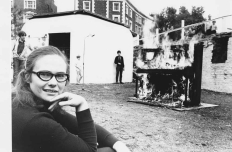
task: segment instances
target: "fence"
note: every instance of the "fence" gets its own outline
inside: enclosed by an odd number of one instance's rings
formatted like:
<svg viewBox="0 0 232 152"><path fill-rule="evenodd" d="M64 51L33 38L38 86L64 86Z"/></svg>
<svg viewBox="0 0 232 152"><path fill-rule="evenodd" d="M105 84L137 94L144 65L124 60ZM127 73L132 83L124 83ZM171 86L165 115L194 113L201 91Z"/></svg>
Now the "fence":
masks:
<svg viewBox="0 0 232 152"><path fill-rule="evenodd" d="M170 33L176 31L181 30L181 39L184 39L184 33L185 29L190 27L197 26L205 24L209 22L215 21L221 19L223 19L227 17L232 17L232 13L231 15L228 15L216 18L211 20L205 21L198 23L193 24L185 26L184 25L184 21L183 19L181 25L183 25L179 28L178 28L171 30L160 33L159 34L159 30L157 27L156 31L156 35L157 35L156 39L159 40L159 36L162 35ZM231 28L228 28L228 30L232 30L232 26Z"/></svg>

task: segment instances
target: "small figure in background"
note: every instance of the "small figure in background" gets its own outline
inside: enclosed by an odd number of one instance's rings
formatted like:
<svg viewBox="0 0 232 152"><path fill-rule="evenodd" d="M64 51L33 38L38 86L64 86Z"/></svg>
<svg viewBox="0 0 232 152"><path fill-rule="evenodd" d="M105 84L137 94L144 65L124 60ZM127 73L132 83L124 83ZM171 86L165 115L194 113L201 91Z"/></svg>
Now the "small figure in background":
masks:
<svg viewBox="0 0 232 152"><path fill-rule="evenodd" d="M211 27L211 34L216 34L217 29L216 22L214 19L212 26Z"/></svg>
<svg viewBox="0 0 232 152"><path fill-rule="evenodd" d="M77 58L75 65L77 76L76 78L77 84L80 84L80 82L83 76L82 73L82 64L80 60L80 55L79 55L75 58Z"/></svg>
<svg viewBox="0 0 232 152"><path fill-rule="evenodd" d="M13 51L12 49L13 57L13 85L15 85L16 80L19 73L23 68L24 70L25 61L27 57L33 50L31 46L25 39L27 34L23 31L20 31L18 34L19 39L18 37L13 45Z"/></svg>
<svg viewBox="0 0 232 152"><path fill-rule="evenodd" d="M118 78L119 76L119 80L121 84L123 84L122 79L122 73L124 69L124 60L122 56L121 57L121 52L119 49L117 52L118 56L115 57L115 61L114 62L116 65L116 83L118 83Z"/></svg>
<svg viewBox="0 0 232 152"><path fill-rule="evenodd" d="M169 32L168 35L170 40L175 41L176 39L176 35L175 31L173 32ZM173 30L175 28L172 26L170 26L169 30Z"/></svg>
<svg viewBox="0 0 232 152"><path fill-rule="evenodd" d="M208 21L209 22L205 23L205 29L206 35L210 35L211 33L212 24L211 19L211 15L208 15Z"/></svg>

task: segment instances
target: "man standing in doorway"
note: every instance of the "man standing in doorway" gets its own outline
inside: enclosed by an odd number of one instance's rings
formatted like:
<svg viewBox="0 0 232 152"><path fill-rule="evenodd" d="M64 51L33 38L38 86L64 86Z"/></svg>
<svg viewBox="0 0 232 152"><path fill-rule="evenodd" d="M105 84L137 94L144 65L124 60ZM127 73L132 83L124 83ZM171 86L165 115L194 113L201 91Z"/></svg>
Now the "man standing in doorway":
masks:
<svg viewBox="0 0 232 152"><path fill-rule="evenodd" d="M115 57L115 61L114 62L116 65L116 83L118 83L118 75L119 77L120 83L123 84L122 79L122 73L124 69L124 61L122 55L121 57L121 52L119 49L117 52L118 56Z"/></svg>
<svg viewBox="0 0 232 152"><path fill-rule="evenodd" d="M12 52L13 52L13 85L15 85L17 77L19 73L23 68L24 70L25 62L25 61L27 57L31 52L33 50L31 46L25 41L26 33L24 31L20 31L18 34L18 38L19 36L18 40L17 38L14 44Z"/></svg>

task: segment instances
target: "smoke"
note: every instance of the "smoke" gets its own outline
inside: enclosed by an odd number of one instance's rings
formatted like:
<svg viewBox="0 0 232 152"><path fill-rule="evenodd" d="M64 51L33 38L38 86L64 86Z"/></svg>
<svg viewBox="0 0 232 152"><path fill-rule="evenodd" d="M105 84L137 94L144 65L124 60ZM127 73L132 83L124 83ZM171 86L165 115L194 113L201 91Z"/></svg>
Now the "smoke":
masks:
<svg viewBox="0 0 232 152"><path fill-rule="evenodd" d="M158 36L157 34L156 36L156 32L155 29L158 28L157 19L156 17L153 17L153 21L149 20L145 20L145 22L143 26L143 38L144 36L143 43L143 47L146 48L157 48L159 47L159 43L157 38ZM156 16L155 14L154 16Z"/></svg>

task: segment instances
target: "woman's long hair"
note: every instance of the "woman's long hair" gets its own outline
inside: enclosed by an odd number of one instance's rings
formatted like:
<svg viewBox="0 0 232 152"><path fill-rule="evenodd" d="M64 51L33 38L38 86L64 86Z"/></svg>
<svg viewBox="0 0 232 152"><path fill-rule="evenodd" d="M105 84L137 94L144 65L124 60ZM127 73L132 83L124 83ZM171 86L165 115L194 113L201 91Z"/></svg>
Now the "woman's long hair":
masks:
<svg viewBox="0 0 232 152"><path fill-rule="evenodd" d="M52 46L44 46L46 47L42 47L35 50L28 56L26 61L25 62L25 67L18 75L16 83L14 90L16 95L14 101L13 100L13 105L17 106L20 105L26 105L33 106L37 104L35 100L35 96L33 92L32 92L30 88L31 76L31 72L33 69L37 60L42 57L48 55L57 55L63 58L67 66L67 71L65 72L69 73L69 69L67 57L57 48ZM65 83L68 83L68 79L67 82Z"/></svg>

